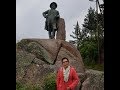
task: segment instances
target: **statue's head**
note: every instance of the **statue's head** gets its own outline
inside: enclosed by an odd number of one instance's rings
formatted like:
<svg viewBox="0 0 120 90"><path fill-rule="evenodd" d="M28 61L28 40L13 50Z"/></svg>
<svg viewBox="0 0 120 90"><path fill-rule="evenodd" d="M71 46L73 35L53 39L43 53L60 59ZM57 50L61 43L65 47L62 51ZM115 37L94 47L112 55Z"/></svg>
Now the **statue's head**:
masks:
<svg viewBox="0 0 120 90"><path fill-rule="evenodd" d="M57 4L54 2L53 1L50 5L50 8L56 9L57 8Z"/></svg>

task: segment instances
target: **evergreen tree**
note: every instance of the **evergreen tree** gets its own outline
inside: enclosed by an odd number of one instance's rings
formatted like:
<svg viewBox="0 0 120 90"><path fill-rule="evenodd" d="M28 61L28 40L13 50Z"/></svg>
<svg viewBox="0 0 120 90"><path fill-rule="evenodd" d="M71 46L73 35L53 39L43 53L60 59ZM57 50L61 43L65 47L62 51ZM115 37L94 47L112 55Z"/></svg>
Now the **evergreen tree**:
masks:
<svg viewBox="0 0 120 90"><path fill-rule="evenodd" d="M69 35L74 38L77 45L78 51L79 49L83 58L83 60L92 61L97 61L98 59L99 53L98 51L101 46L103 46L104 34L104 20L103 22L104 18L102 13L97 14L99 13L95 12L95 10L90 7L90 9L88 9L88 13L85 17L82 29L81 30L77 21L77 23L75 27L75 31L71 33L73 33L73 35ZM98 43L99 44L99 48L98 45ZM99 39L99 43L98 42Z"/></svg>

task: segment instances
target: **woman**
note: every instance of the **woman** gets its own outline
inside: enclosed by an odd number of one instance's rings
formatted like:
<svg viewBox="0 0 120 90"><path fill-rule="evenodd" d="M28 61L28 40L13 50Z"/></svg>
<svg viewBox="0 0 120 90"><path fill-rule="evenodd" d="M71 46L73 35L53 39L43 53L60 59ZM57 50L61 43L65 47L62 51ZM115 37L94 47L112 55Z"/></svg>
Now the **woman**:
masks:
<svg viewBox="0 0 120 90"><path fill-rule="evenodd" d="M56 80L57 86L57 90L75 90L75 88L77 85L79 81L79 79L75 69L69 65L69 61L68 58L63 58L62 60L62 64L63 66L58 70L57 75L57 82Z"/></svg>

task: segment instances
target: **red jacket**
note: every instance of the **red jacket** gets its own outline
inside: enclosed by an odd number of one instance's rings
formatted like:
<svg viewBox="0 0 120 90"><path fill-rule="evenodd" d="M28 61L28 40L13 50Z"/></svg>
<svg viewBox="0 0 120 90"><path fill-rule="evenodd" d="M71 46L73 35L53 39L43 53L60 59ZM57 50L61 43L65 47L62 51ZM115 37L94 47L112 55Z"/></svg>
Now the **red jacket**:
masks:
<svg viewBox="0 0 120 90"><path fill-rule="evenodd" d="M79 81L79 79L75 69L72 67L70 67L70 72L68 82L64 82L63 72L63 68L61 68L58 70L57 77L57 82L56 80L57 86L57 90L67 90L67 87L70 87L70 90L75 90L75 88L77 85Z"/></svg>

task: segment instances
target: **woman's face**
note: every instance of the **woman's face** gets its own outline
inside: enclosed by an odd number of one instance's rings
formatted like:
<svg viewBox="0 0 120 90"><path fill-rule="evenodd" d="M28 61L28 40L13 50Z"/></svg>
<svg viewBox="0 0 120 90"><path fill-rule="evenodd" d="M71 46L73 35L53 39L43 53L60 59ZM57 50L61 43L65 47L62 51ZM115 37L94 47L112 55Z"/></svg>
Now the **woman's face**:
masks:
<svg viewBox="0 0 120 90"><path fill-rule="evenodd" d="M64 68L67 68L69 65L69 61L67 59L63 59L62 64Z"/></svg>

